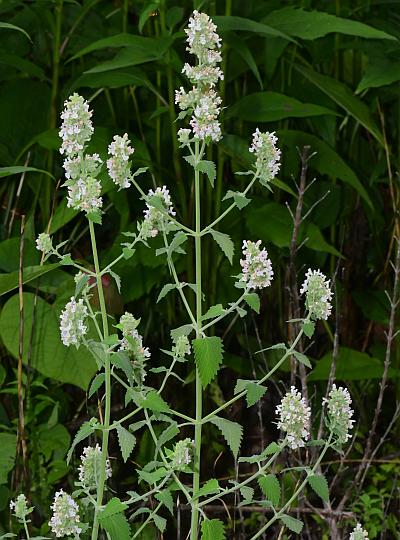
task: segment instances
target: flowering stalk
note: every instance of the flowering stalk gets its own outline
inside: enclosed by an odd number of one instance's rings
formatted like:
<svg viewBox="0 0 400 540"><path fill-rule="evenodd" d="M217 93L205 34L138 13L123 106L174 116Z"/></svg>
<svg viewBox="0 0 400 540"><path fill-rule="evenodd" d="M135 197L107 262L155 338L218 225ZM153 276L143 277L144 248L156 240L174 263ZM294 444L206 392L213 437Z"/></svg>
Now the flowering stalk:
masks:
<svg viewBox="0 0 400 540"><path fill-rule="evenodd" d="M111 380L110 357L107 352L104 357L105 369L105 409L103 422L102 441L102 451L98 483L96 504L94 521L92 531L91 540L97 540L99 527L98 517L98 513L103 500L104 489L106 478L108 446L110 419L111 401ZM95 270L98 293L103 327L103 339L108 338L108 322L101 274L98 257L95 233L93 221L89 220L89 226L92 248Z"/></svg>

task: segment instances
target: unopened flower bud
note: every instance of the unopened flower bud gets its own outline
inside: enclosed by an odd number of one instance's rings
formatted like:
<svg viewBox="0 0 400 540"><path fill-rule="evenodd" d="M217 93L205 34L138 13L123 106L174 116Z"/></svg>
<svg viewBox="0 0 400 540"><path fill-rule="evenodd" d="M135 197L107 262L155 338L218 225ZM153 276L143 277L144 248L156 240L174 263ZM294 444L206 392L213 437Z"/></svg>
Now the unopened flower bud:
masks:
<svg viewBox="0 0 400 540"><path fill-rule="evenodd" d="M52 240L49 234L45 233L40 233L37 239L36 240L36 245L38 250L43 252L45 255L52 252L53 250Z"/></svg>
<svg viewBox="0 0 400 540"><path fill-rule="evenodd" d="M184 335L180 335L182 336L178 336L174 341L174 344L172 350L173 355L177 358L184 358L189 355L190 355L191 349L190 343L188 337Z"/></svg>
<svg viewBox="0 0 400 540"><path fill-rule="evenodd" d="M175 446L173 457L173 466L178 469L185 467L191 463L194 451L194 442L189 438L185 439L177 442Z"/></svg>
<svg viewBox="0 0 400 540"><path fill-rule="evenodd" d="M33 507L29 508L27 502L27 500L24 494L20 494L14 501L10 501L10 508L17 519L22 522L25 521L27 516L33 511Z"/></svg>

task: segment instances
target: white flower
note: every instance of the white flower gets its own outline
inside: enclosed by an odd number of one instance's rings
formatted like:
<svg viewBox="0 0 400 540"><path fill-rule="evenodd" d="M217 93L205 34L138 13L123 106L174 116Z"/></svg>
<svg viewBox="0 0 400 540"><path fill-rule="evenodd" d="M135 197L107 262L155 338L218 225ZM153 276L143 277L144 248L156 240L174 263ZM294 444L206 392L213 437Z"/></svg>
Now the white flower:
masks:
<svg viewBox="0 0 400 540"><path fill-rule="evenodd" d="M79 479L86 488L91 489L96 489L99 479L101 463L102 453L101 447L97 443L95 447L85 447L81 456L81 464L79 467ZM106 459L106 480L112 476L112 472L109 459Z"/></svg>
<svg viewBox="0 0 400 540"><path fill-rule="evenodd" d="M322 402L327 404L328 427L336 437L336 441L340 444L346 443L351 437L349 433L353 426L354 420L351 419L354 413L354 412L350 406L352 402L351 397L347 389L342 387L337 388L334 383L330 392L329 391L328 399L324 398Z"/></svg>
<svg viewBox="0 0 400 540"><path fill-rule="evenodd" d="M70 186L68 190L67 206L77 210L85 211L87 213L91 213L100 210L102 206L102 198L100 197L101 191L101 184L96 178L90 177L81 178Z"/></svg>
<svg viewBox="0 0 400 540"><path fill-rule="evenodd" d="M45 255L52 252L53 251L52 240L49 234L45 233L40 233L37 239L36 240L36 246L38 250L43 252Z"/></svg>
<svg viewBox="0 0 400 540"><path fill-rule="evenodd" d="M293 449L304 447L306 439L309 439L309 422L311 413L311 409L306 404L304 399L294 386L292 386L291 391L287 393L282 400L281 404L276 407L276 412L279 416L278 428L286 432L286 436L289 446Z"/></svg>
<svg viewBox="0 0 400 540"><path fill-rule="evenodd" d="M111 143L108 148L108 152L110 157L107 161L107 166L109 175L116 185L122 188L128 188L130 185L131 174L129 161L130 155L134 153L134 149L130 145L130 141L126 132L122 137L115 135Z"/></svg>
<svg viewBox="0 0 400 540"><path fill-rule="evenodd" d="M318 270L314 270L308 269L305 280L300 290L300 294L306 293L306 306L310 313L310 317L316 320L318 319L322 319L326 320L331 313L332 307L330 301L332 298L332 292L330 288L329 280L326 280L326 276Z"/></svg>
<svg viewBox="0 0 400 540"><path fill-rule="evenodd" d="M26 518L33 510L33 508L29 508L27 504L27 500L24 494L19 494L15 501L10 501L9 507L13 512L15 516L19 521L23 522Z"/></svg>
<svg viewBox="0 0 400 540"><path fill-rule="evenodd" d="M243 248L242 252L245 258L240 260L243 274L241 280L248 284L248 287L253 289L264 288L270 286L274 274L271 261L265 248L260 249L261 239L256 242L248 241L243 241Z"/></svg>
<svg viewBox="0 0 400 540"><path fill-rule="evenodd" d="M146 362L151 356L151 354L148 347L144 347L143 342L143 338L136 329L140 321L134 318L132 314L125 312L125 314L121 316L118 327L122 329L123 337L120 342L119 351L126 351L132 356L132 365L134 369L136 381L140 385L144 382L146 374L145 368Z"/></svg>
<svg viewBox="0 0 400 540"><path fill-rule="evenodd" d="M161 188L158 186L154 192L151 188L148 192L146 206L148 207L144 211L144 220L142 224L141 234L145 239L148 238L157 236L158 232L166 226L168 220L165 214L166 213L174 217L176 214L173 208L169 190L164 186ZM154 206L149 198L153 197L157 197L160 201L166 212L164 213L155 206Z"/></svg>
<svg viewBox="0 0 400 540"><path fill-rule="evenodd" d="M65 536L69 536L73 535L75 537L79 536L82 531L80 526L79 510L77 504L70 495L66 493L61 489L60 491L56 492L52 506L53 514L49 522L52 531L57 538Z"/></svg>
<svg viewBox="0 0 400 540"><path fill-rule="evenodd" d="M184 30L187 35L188 51L202 59L204 55L208 55L209 51L221 47L221 40L216 31L217 28L208 15L204 13L200 13L195 9L192 16L189 20L188 28ZM217 61L221 61L220 56L216 56L217 60L212 56L214 62Z"/></svg>
<svg viewBox="0 0 400 540"><path fill-rule="evenodd" d="M60 316L60 326L61 340L65 346L75 345L78 348L83 336L87 333L88 328L85 324L85 320L88 315L87 307L83 303L83 299L81 299L77 302L75 298L71 296L71 300L66 305Z"/></svg>
<svg viewBox="0 0 400 540"><path fill-rule="evenodd" d="M281 151L276 147L277 139L274 132L271 133L267 132L263 133L257 128L253 135L252 145L249 149L250 152L255 154L256 158L255 168L258 172L260 182L264 185L267 185L278 173L280 166Z"/></svg>
<svg viewBox="0 0 400 540"><path fill-rule="evenodd" d="M194 450L194 442L190 438L186 438L186 439L179 441L176 443L173 455L173 466L178 469L183 468L191 463Z"/></svg>
<svg viewBox="0 0 400 540"><path fill-rule="evenodd" d="M359 522L350 535L349 540L364 540L369 538L367 531L362 528L361 523L360 525Z"/></svg>
<svg viewBox="0 0 400 540"><path fill-rule="evenodd" d="M60 149L60 153L71 157L82 152L86 144L90 139L94 130L91 121L92 112L89 108L88 102L82 97L75 92L64 104L64 109L61 115L63 122L59 134L63 141Z"/></svg>

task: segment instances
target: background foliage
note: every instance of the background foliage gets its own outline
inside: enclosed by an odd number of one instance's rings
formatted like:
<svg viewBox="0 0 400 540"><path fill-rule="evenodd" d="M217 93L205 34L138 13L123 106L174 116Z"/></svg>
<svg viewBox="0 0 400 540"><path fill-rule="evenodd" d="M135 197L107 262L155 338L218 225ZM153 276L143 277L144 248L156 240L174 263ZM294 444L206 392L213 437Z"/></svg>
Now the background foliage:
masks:
<svg viewBox="0 0 400 540"><path fill-rule="evenodd" d="M220 331L226 337L225 367L208 393L208 403L229 399L236 379L259 373L274 362L274 350L267 357L253 353L277 340L289 339L286 322L291 299L288 272L293 223L289 208L294 213L304 145L315 155L309 159L303 213L310 211L308 222L299 228L295 264L301 280L308 266L321 268L327 275L336 277L336 318L320 328L308 354L315 360L307 383L311 400L324 393L334 356L337 379L349 384L357 413L357 438L342 463L331 463L327 473L334 481L331 497L333 510L362 461L384 370L390 303L384 291L393 289L393 249L398 228L398 178L400 101L399 16L398 1L323 1L226 0L193 2L182 0L136 1L30 1L4 0L0 5L0 182L1 217L0 238L1 347L0 464L0 527L9 530L8 498L25 489L45 521L54 487L71 485L73 467L66 467L64 458L76 428L94 412L97 404L86 395L95 368L94 361L82 352L64 349L58 337L58 315L75 288L67 266L48 265L45 274L33 241L39 232L47 230L85 265L91 267L84 219L67 207L59 156L58 117L63 102L75 89L91 100L96 131L90 150L104 158L113 134L127 131L135 147L134 165L150 167L150 173L142 177L143 188L166 184L175 195L174 204L183 220L190 224L193 212L192 182L188 165L178 159L173 91L184 83L181 74L185 50L183 29L193 7L200 7L212 15L224 42L223 121L224 138L212 157L219 159L215 184L204 189L204 221L218 214L227 189L240 189L242 179L234 173L247 166L249 138L255 128L277 132L283 153L283 168L270 195L254 187L253 204L222 225L232 236L238 253L242 238L261 239L268 246L275 269L275 285L262 298L260 316L236 320ZM392 346L387 386L374 443L384 439L362 486L351 486L352 494L345 507L351 513L337 523L342 528L354 523L354 515L361 516L372 538L398 538L400 457L398 413L400 358L397 347ZM123 279L120 293L110 277L104 276L109 311L118 316L126 308L144 321L155 368L164 362L153 353L169 339L170 325L179 326L182 310L178 300L168 295L155 305L168 271L150 251L139 247L134 258L122 261L116 269ZM135 230L143 205L133 191L116 192L104 174L103 183L108 213L101 232L102 260L111 260L123 240L122 231ZM273 436L274 408L291 375L288 363L258 407L252 407L248 416L243 402L231 411L232 417L247 419L243 453L250 455ZM211 241L205 253L204 278L210 305L230 299L232 271L237 274L238 258L235 254L233 268ZM210 447L204 465L220 477L235 464L223 449L216 430L205 432ZM242 538L259 526L260 515L247 511L242 521L234 508L229 523L232 538ZM329 522L326 512L310 511L303 538L329 538ZM128 465L114 468L113 487L116 492L136 487L137 479L132 476ZM192 372L181 372L189 391L172 393L171 398L192 410L191 390ZM145 436L137 444L134 462L144 464L154 449ZM176 261L189 283L194 269ZM20 261L23 265L24 295L18 293ZM25 218L21 251L21 217ZM20 298L23 306L23 326L20 322ZM124 408L123 397L114 415ZM178 519L185 523L184 509Z"/></svg>

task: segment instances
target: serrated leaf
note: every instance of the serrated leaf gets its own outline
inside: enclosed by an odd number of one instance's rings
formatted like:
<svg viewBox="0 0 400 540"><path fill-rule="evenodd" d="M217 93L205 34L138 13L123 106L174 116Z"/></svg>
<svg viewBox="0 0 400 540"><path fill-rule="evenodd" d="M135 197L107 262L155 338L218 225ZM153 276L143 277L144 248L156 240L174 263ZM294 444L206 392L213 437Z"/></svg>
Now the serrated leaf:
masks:
<svg viewBox="0 0 400 540"><path fill-rule="evenodd" d="M163 412L167 413L170 412L170 407L160 395L155 391L150 391L147 395L145 399L140 403L143 408L147 408L155 412Z"/></svg>
<svg viewBox="0 0 400 540"><path fill-rule="evenodd" d="M258 479L258 483L263 493L268 500L270 500L274 507L278 506L280 501L281 495L281 489L280 484L277 478L274 474L269 474Z"/></svg>
<svg viewBox="0 0 400 540"><path fill-rule="evenodd" d="M102 518L99 513L99 523L102 528L107 532L111 540L130 540L130 528L127 519L123 513L117 513L107 517Z"/></svg>
<svg viewBox="0 0 400 540"><path fill-rule="evenodd" d="M246 391L246 396L247 406L249 407L255 404L266 392L267 388L254 382L255 381L238 379L234 390L234 394L237 394L243 391Z"/></svg>
<svg viewBox="0 0 400 540"><path fill-rule="evenodd" d="M193 331L193 327L192 324L187 324L179 327L175 329L171 330L170 334L173 341L175 341L178 337L183 336L187 336Z"/></svg>
<svg viewBox="0 0 400 540"><path fill-rule="evenodd" d="M167 489L165 489L156 494L155 493L155 498L164 505L168 509L171 514L172 515L173 515L174 503L173 498L170 491Z"/></svg>
<svg viewBox="0 0 400 540"><path fill-rule="evenodd" d="M252 201L240 192L236 192L231 190L228 190L228 191L222 200L226 200L230 198L233 198L234 202L238 208L240 210L246 206ZM242 174L246 174L248 173L244 173ZM240 173L235 173L238 174Z"/></svg>
<svg viewBox="0 0 400 540"><path fill-rule="evenodd" d="M286 514L283 514L280 518L281 522L288 528L292 531L298 534L300 534L302 530L303 526L303 522L300 520L294 518Z"/></svg>
<svg viewBox="0 0 400 540"><path fill-rule="evenodd" d="M318 496L325 502L329 502L329 488L328 483L324 475L310 475L307 479L311 487Z"/></svg>
<svg viewBox="0 0 400 540"><path fill-rule="evenodd" d="M135 249L126 247L124 247L122 251L124 259L127 260L128 260L134 255L135 251Z"/></svg>
<svg viewBox="0 0 400 540"><path fill-rule="evenodd" d="M128 507L128 505L122 502L119 498L115 497L113 497L106 505L103 510L99 513L99 519L103 519L109 517L114 514L124 512Z"/></svg>
<svg viewBox="0 0 400 540"><path fill-rule="evenodd" d="M67 454L67 464L69 464L73 452L77 444L78 444L85 439L95 431L95 426L91 422L87 422L83 423L76 434L72 444Z"/></svg>
<svg viewBox="0 0 400 540"><path fill-rule="evenodd" d="M225 540L224 524L221 520L217 519L213 519L211 520L207 520L202 522L201 531L202 533L201 540Z"/></svg>
<svg viewBox="0 0 400 540"><path fill-rule="evenodd" d="M133 378L133 368L128 354L124 351L119 351L111 355L111 362L114 366L123 371L129 382Z"/></svg>
<svg viewBox="0 0 400 540"><path fill-rule="evenodd" d="M226 310L223 308L222 304L217 304L215 305L210 307L204 315L203 314L202 320L205 320L220 316L224 314Z"/></svg>
<svg viewBox="0 0 400 540"><path fill-rule="evenodd" d="M86 286L90 278L90 276L86 274L84 274L78 281L76 284L75 288L75 292L74 296L77 297L85 286Z"/></svg>
<svg viewBox="0 0 400 540"><path fill-rule="evenodd" d="M199 338L192 340L192 344L197 368L199 372L202 385L204 389L215 377L223 360L223 347L222 340L216 336L210 336L203 338Z"/></svg>
<svg viewBox="0 0 400 540"><path fill-rule="evenodd" d="M167 523L166 519L161 516L160 516L157 514L153 514L153 519L156 526L158 530L162 533L165 531L166 527L166 523Z"/></svg>
<svg viewBox="0 0 400 540"><path fill-rule="evenodd" d="M111 270L108 270L108 272L113 278L115 282L119 293L121 292L121 280L120 276Z"/></svg>
<svg viewBox="0 0 400 540"><path fill-rule="evenodd" d="M257 293L249 293L245 295L244 296L244 301L255 311L259 314L260 312L260 299Z"/></svg>
<svg viewBox="0 0 400 540"><path fill-rule="evenodd" d="M305 335L309 338L310 338L313 336L315 329L315 323L311 321L308 321L303 323L302 328Z"/></svg>
<svg viewBox="0 0 400 540"><path fill-rule="evenodd" d="M156 303L157 303L163 298L171 291L176 288L177 288L177 285L175 284L167 284L165 285L164 285L159 294Z"/></svg>
<svg viewBox="0 0 400 540"><path fill-rule="evenodd" d="M184 159L194 168L195 168L196 162L195 157L191 155L186 155L188 156L183 156ZM182 117L181 115L183 111L178 115L178 119L181 119L185 117L187 113L188 112L185 112L185 116Z"/></svg>
<svg viewBox="0 0 400 540"><path fill-rule="evenodd" d="M178 248L188 239L187 234L182 231L178 231L175 235L170 245L169 246L168 250L171 255L173 251L178 251Z"/></svg>
<svg viewBox="0 0 400 540"><path fill-rule="evenodd" d="M240 493L243 499L242 504L248 504L252 502L254 495L254 489L248 486L243 486L239 489L240 491Z"/></svg>
<svg viewBox="0 0 400 540"><path fill-rule="evenodd" d="M311 365L310 361L307 356L297 351L294 351L293 354L298 361L307 367L311 369L312 369L312 365Z"/></svg>
<svg viewBox="0 0 400 540"><path fill-rule="evenodd" d="M179 429L177 424L174 420L174 422L172 422L168 428L161 432L158 438L157 447L158 448L159 448L178 435L180 430Z"/></svg>
<svg viewBox="0 0 400 540"><path fill-rule="evenodd" d="M221 432L228 444L235 458L237 458L239 451L240 446L243 433L243 429L241 425L235 422L222 418L216 416L209 420L214 424Z"/></svg>
<svg viewBox="0 0 400 540"><path fill-rule="evenodd" d="M217 493L219 492L219 484L217 480L215 479L210 479L194 494L194 498L198 499L202 496L204 496Z"/></svg>
<svg viewBox="0 0 400 540"><path fill-rule="evenodd" d="M216 176L216 167L214 161L203 160L198 163L196 168L201 172L207 174L209 180L212 187L214 187L214 184Z"/></svg>
<svg viewBox="0 0 400 540"><path fill-rule="evenodd" d="M228 259L232 265L233 260L234 250L234 246L233 242L228 234L223 233L210 229L210 233L215 241L219 246Z"/></svg>
<svg viewBox="0 0 400 540"><path fill-rule="evenodd" d="M254 463L258 463L266 459L267 456L273 454L278 453L281 451L281 447L275 442L271 442L261 454L247 457L240 457L238 461L241 462Z"/></svg>
<svg viewBox="0 0 400 540"><path fill-rule="evenodd" d="M91 384L88 394L88 398L90 399L96 391L100 390L98 389L103 385L105 378L105 374L103 373L99 373L101 374L96 375Z"/></svg>
<svg viewBox="0 0 400 540"><path fill-rule="evenodd" d="M125 463L131 454L136 443L136 437L125 428L118 424L116 429L118 437L118 440L122 456Z"/></svg>

